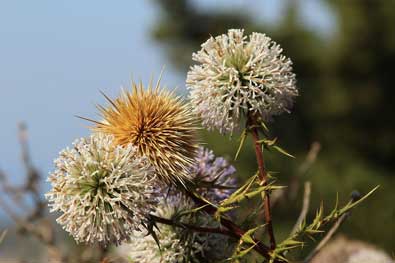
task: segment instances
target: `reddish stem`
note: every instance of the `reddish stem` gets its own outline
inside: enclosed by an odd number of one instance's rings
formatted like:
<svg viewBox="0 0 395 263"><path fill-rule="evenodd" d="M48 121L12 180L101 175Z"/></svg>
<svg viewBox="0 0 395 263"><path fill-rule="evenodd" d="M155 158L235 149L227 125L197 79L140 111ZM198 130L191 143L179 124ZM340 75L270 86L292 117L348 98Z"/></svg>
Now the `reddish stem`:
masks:
<svg viewBox="0 0 395 263"><path fill-rule="evenodd" d="M252 123L253 127L251 128L251 132L252 136L255 146L255 152L258 165L259 174L259 178L262 186L266 186L268 183L268 177L265 168L263 154L261 149L261 145L259 142L259 136L258 129L255 127L257 123ZM270 247L273 251L276 247L276 243L272 223L271 213L270 196L266 190L263 195L264 213L265 220L267 232L269 236L270 242Z"/></svg>
<svg viewBox="0 0 395 263"><path fill-rule="evenodd" d="M212 233L220 234L235 237L233 233L226 229L221 228L203 227L193 225L179 222L174 222L173 220L160 217L154 215L150 215L150 218L154 220L155 222L163 224L170 225L182 228L186 228L197 232Z"/></svg>

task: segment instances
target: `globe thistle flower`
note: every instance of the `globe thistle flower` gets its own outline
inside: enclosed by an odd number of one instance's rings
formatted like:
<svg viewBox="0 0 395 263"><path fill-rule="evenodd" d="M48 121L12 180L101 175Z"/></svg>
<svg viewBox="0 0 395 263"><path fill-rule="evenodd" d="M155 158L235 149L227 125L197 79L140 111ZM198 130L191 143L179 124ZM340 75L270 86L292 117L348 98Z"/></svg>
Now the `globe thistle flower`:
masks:
<svg viewBox="0 0 395 263"><path fill-rule="evenodd" d="M196 262L196 253L202 250L202 247L194 243L194 235L189 236L182 240L179 229L171 225L157 224L158 229L157 236L159 242L159 246L151 235L135 232L129 244L125 244L119 247L118 253L125 256L132 262L149 263L165 263L188 262ZM191 204L184 198L172 196L160 203L155 213L155 215L166 218L171 218L182 210L191 207Z"/></svg>
<svg viewBox="0 0 395 263"><path fill-rule="evenodd" d="M151 235L144 235L136 232L129 244L124 244L117 249L118 253L133 262L148 263L208 262L215 262L215 260L224 260L230 255L233 245L228 237L217 234L192 232L186 229L170 225L161 224L157 224L158 229L157 236L159 242L159 246ZM174 220L182 223L214 227L220 223L214 221L210 216L204 213L186 214L185 212L193 208L193 204L185 196L179 195L172 195L159 204L155 214L160 217ZM181 212L185 214L180 217Z"/></svg>
<svg viewBox="0 0 395 263"><path fill-rule="evenodd" d="M283 55L281 47L264 34L258 33L253 33L248 37L244 35L244 30L232 29L225 34L209 39L203 44L201 50L193 54L192 58L200 64L191 67L187 77L187 85L190 91L190 98L196 112L202 119L203 125L210 130L217 129L222 133L231 132L239 126L240 117L250 115L258 116L265 121L271 120L273 116L289 111L293 104L293 98L299 94L296 85L295 75L292 71L292 61Z"/></svg>
<svg viewBox="0 0 395 263"><path fill-rule="evenodd" d="M235 191L236 187L236 178L233 176L236 170L233 166L228 163L228 161L221 157L216 157L212 150L207 149L203 147L199 147L195 160L195 164L193 167L192 172L195 176L195 182L198 188L197 192L209 200L219 203L221 201L227 198Z"/></svg>
<svg viewBox="0 0 395 263"><path fill-rule="evenodd" d="M158 81L158 85L153 89L151 83L146 91L141 84L132 83L133 91L124 91L119 98L112 100L106 97L109 101L111 105L107 108L103 107L99 107L102 116L105 121L99 122L94 122L97 124L94 130L102 133L113 135L116 144L124 146L130 143L137 147L138 153L147 157L156 169L158 175L161 180L169 184L191 179L188 170L193 162L197 146L196 142L196 133L195 118L188 105L183 103L179 97L175 97L172 92L161 89Z"/></svg>
<svg viewBox="0 0 395 263"><path fill-rule="evenodd" d="M56 170L49 176L48 180L53 187L46 195L52 211L58 211L63 214L56 219L74 238L78 242L92 243L97 242L104 244L112 243L119 244L125 240L129 240L131 233L135 230L139 230L142 222L146 219L146 214L154 210L156 203L156 182L154 174L154 169L146 158L138 155L137 148L129 144L124 147L114 145L112 136L101 134L94 134L87 138L78 139L74 143L72 149L67 148L60 152L60 156L55 161Z"/></svg>

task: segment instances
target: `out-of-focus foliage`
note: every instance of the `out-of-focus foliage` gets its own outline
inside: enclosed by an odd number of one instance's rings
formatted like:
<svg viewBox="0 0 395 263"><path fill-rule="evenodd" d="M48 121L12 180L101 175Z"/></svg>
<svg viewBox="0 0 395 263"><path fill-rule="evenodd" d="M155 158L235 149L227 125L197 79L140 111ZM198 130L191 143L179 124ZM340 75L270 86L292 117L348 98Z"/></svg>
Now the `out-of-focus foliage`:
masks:
<svg viewBox="0 0 395 263"><path fill-rule="evenodd" d="M195 6L193 1L179 0L162 0L157 2L163 11L153 30L154 37L167 47L169 57L175 66L184 74L192 63L191 53L200 49L199 47L210 35L214 36L224 33L230 28L244 28L248 33L254 31L266 33L283 47L285 54L293 60L298 82L298 87L301 93L291 115L282 116L270 125L272 132L291 153L295 153L297 160L290 166L289 159L267 155L268 169L282 172L276 176L284 186L288 183L287 179L301 161L311 142L318 140L322 145L322 151L316 164L308 175L313 184L313 200L332 200L338 191L342 197L354 189L365 191L378 184L382 185L379 191L357 210L341 230L356 238L364 239L389 249L393 249L393 241L395 209L391 203L394 198L392 190L395 185L393 154L395 147L395 122L392 114L394 110L395 92L391 82L391 69L395 60L395 2L383 0L376 1L366 0L355 1L327 0L321 2L329 7L336 20L334 31L330 35L314 31L305 24L300 22L300 11L303 1L287 1L284 13L276 24L264 24L249 14L247 10L228 11L216 10L202 10ZM209 145L219 155L234 151L236 154L237 142L221 137L214 133L204 133ZM248 144L241 152L236 163L240 176L254 174L255 160ZM277 226L291 224L297 216L299 203L293 209L282 209L281 205L275 210L274 221ZM278 230L286 235L288 228ZM313 202L312 206L319 207L319 202Z"/></svg>

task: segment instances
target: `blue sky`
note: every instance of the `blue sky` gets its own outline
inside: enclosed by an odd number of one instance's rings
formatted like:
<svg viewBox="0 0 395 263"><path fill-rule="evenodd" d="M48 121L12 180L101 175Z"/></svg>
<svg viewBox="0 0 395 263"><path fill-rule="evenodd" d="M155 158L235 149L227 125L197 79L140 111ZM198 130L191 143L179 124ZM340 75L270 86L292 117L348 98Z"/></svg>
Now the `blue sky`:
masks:
<svg viewBox="0 0 395 263"><path fill-rule="evenodd" d="M148 80L153 73L156 77L166 62L162 50L152 42L149 37L150 25L154 20L156 12L154 6L147 1L119 1L115 2L105 1L8 1L0 3L0 111L2 123L0 133L0 167L17 179L23 170L19 161L19 151L16 133L17 122L25 121L29 127L31 149L36 166L46 174L52 166L52 160L63 147L70 144L77 137L85 136L88 132L84 126L86 123L74 117L76 115L95 117L95 104L104 102L99 89L112 96L118 93L120 86L127 86L131 78L131 73L137 79ZM182 79L169 69L162 80L173 85L182 85Z"/></svg>
<svg viewBox="0 0 395 263"><path fill-rule="evenodd" d="M46 175L52 168L52 161L61 149L70 144L76 138L88 135L85 122L73 116L78 115L95 118L95 104L105 102L99 91L100 89L112 97L118 94L120 86L128 86L132 75L134 79L148 82L151 76L157 76L164 65L169 64L162 48L150 39L150 30L160 11L151 1L138 1L122 0L116 1L86 0L82 1L70 0L46 0L28 1L16 0L10 1L0 0L0 115L1 119L0 140L0 168L10 174L14 181L18 181L24 169L20 164L20 153L17 138L17 123L23 121L27 123L29 131L30 146L35 165ZM277 0L263 1L222 0L216 1L195 1L200 8L243 8L253 15L268 21L275 22L281 12L282 2ZM301 15L301 19L319 29L327 30L330 25L331 19L316 0L304 0L307 9ZM179 75L168 65L165 71L162 82L169 87L184 87L184 76Z"/></svg>

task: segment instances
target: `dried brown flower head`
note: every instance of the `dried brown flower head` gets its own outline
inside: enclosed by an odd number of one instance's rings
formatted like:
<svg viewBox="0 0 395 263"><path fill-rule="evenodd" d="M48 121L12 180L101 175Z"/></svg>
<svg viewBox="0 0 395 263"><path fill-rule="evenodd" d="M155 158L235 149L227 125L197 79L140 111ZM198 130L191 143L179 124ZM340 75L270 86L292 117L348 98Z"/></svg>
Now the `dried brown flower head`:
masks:
<svg viewBox="0 0 395 263"><path fill-rule="evenodd" d="M100 132L113 135L115 142L119 145L127 145L130 143L137 147L140 154L146 156L155 167L159 178L168 183L176 183L191 179L192 175L187 171L193 163L197 148L196 132L197 128L195 118L188 105L183 103L181 99L170 92L161 88L159 80L155 88L150 81L149 88L145 90L142 83L132 83L132 90L123 90L120 96L114 100L105 96L111 105L107 107L98 106L104 120L96 123L94 130Z"/></svg>

